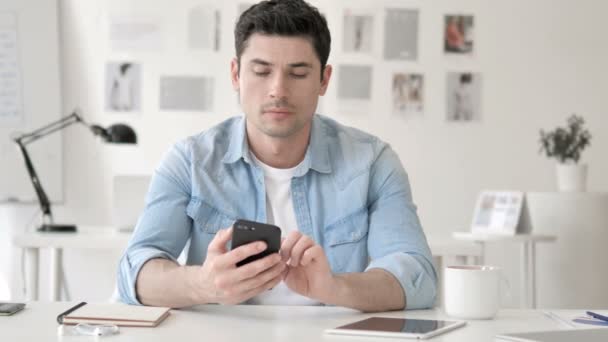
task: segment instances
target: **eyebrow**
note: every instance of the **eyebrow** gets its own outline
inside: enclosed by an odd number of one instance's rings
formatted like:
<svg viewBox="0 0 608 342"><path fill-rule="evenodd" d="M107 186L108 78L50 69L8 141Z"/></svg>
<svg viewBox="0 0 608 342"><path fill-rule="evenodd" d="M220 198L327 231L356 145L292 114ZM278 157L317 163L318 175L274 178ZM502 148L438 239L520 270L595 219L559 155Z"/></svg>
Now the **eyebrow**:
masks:
<svg viewBox="0 0 608 342"><path fill-rule="evenodd" d="M297 68L302 67L309 68L313 68L312 64L305 62L299 62L295 63L291 63L287 65L291 68ZM273 66L273 64L267 61L265 61L261 59L255 58L257 59L252 59L249 64L254 64L266 66Z"/></svg>

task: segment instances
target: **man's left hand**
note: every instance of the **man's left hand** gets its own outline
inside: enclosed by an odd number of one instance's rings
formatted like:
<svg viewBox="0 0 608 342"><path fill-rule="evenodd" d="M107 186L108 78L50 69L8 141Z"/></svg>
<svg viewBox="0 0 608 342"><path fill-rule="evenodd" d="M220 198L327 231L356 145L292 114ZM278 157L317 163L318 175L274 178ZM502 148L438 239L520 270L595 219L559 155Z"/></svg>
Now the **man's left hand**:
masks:
<svg viewBox="0 0 608 342"><path fill-rule="evenodd" d="M298 231L293 231L283 240L281 248L281 255L284 261L288 261L283 280L290 289L299 294L325 303L331 296L331 292L334 287L335 279L332 273L326 256L321 246L315 243L312 239Z"/></svg>

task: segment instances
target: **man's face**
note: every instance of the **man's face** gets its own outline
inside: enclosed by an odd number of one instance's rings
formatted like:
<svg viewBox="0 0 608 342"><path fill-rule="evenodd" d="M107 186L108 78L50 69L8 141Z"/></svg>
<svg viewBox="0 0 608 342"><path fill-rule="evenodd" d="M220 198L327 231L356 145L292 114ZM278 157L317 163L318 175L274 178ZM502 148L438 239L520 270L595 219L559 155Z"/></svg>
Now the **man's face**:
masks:
<svg viewBox="0 0 608 342"><path fill-rule="evenodd" d="M271 137L282 138L287 138L299 132L309 126L318 102L318 97L325 94L331 73L331 66L326 66L322 81L320 75L320 62L311 43L307 38L266 35L255 33L250 36L247 46L241 56L240 71L236 58L231 61L231 72L233 88L239 92L241 106L250 124L261 133Z"/></svg>

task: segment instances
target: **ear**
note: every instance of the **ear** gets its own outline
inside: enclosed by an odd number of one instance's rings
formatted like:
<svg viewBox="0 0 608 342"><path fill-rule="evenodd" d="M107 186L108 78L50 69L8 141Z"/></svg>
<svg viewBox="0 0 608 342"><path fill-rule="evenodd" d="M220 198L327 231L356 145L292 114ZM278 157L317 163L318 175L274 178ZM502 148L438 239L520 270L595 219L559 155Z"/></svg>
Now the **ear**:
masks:
<svg viewBox="0 0 608 342"><path fill-rule="evenodd" d="M231 60L230 70L232 86L235 91L238 91L240 86L239 85L239 67L238 62L236 57Z"/></svg>
<svg viewBox="0 0 608 342"><path fill-rule="evenodd" d="M332 66L328 64L325 68L323 74L323 78L321 81L321 85L320 94L318 95L322 96L325 95L332 73Z"/></svg>

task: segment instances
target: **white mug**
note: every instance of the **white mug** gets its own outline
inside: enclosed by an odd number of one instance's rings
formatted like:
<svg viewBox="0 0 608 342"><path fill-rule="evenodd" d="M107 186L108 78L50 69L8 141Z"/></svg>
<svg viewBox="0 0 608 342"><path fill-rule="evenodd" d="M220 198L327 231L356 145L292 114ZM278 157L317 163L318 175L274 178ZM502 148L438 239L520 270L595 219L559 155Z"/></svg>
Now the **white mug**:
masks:
<svg viewBox="0 0 608 342"><path fill-rule="evenodd" d="M446 266L444 274L445 278L444 283L444 301L446 314L453 317L464 319L491 319L495 316L500 306L501 297L500 284L502 278L500 268L491 266Z"/></svg>

